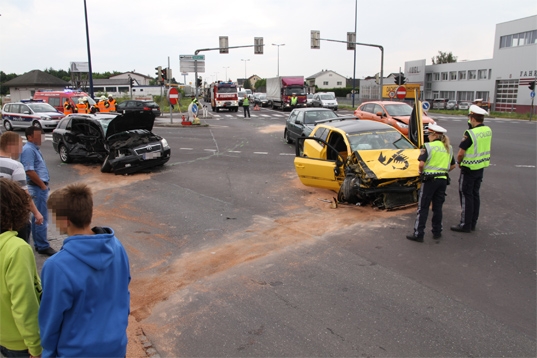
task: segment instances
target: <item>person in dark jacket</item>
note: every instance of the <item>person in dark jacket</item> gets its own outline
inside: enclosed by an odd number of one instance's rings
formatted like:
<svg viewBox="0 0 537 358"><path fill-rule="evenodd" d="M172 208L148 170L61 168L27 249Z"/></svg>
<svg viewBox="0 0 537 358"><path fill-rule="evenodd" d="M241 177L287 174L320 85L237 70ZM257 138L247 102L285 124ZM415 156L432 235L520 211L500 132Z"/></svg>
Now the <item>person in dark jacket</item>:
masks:
<svg viewBox="0 0 537 358"><path fill-rule="evenodd" d="M125 250L120 241L116 238L112 229L107 227L91 227L93 204L91 189L84 184L73 184L52 193L47 203L59 232L70 236L64 240L62 249L54 256L46 261L42 270L42 280L43 292L39 314L39 323L43 352L42 357L125 357L127 342L126 330L130 308L130 294L128 288L130 277L129 261Z"/></svg>
<svg viewBox="0 0 537 358"><path fill-rule="evenodd" d="M244 112L245 119L248 114L248 118L250 118L250 112L249 105L250 105L249 101L248 94L245 94L242 104Z"/></svg>

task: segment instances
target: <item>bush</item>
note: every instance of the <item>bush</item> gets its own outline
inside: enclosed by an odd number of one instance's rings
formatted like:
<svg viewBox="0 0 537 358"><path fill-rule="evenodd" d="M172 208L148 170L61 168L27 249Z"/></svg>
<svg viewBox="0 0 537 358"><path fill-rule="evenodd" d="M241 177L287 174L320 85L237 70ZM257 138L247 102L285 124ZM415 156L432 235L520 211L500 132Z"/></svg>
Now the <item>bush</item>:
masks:
<svg viewBox="0 0 537 358"><path fill-rule="evenodd" d="M348 87L344 87L346 88L340 88L324 89L316 88L316 92L334 92L336 97L346 97L347 95L352 93L352 88ZM356 94L359 94L359 87L354 90L356 90Z"/></svg>

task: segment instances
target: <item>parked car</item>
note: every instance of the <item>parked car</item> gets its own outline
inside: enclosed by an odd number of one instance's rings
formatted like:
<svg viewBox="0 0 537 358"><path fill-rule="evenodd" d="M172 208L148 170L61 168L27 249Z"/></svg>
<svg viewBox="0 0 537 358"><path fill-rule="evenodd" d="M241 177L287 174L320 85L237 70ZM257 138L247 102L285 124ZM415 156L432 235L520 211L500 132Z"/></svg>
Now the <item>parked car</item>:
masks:
<svg viewBox="0 0 537 358"><path fill-rule="evenodd" d="M406 136L408 136L408 125L413 107L404 102L388 101L374 101L370 102L363 102L354 112L355 116L360 119L372 120L390 125L397 129ZM429 124L435 124L435 121L424 113L422 119L424 127L424 133L426 139L428 132L427 128Z"/></svg>
<svg viewBox="0 0 537 358"><path fill-rule="evenodd" d="M325 93L321 92L313 95L313 98L311 102L312 106L312 107L316 107L329 108L335 110L339 109L338 108L338 104L337 100L333 94L331 93Z"/></svg>
<svg viewBox="0 0 537 358"><path fill-rule="evenodd" d="M367 204L383 209L391 209L417 203L419 184L419 163L417 159L421 151L396 129L388 125L372 121L344 119L317 124L310 136L298 138L296 144L295 169L300 180L304 185L331 190L337 193L339 202Z"/></svg>
<svg viewBox="0 0 537 358"><path fill-rule="evenodd" d="M448 99L442 98L437 98L433 100L432 108L435 109L446 109L446 104L447 106Z"/></svg>
<svg viewBox="0 0 537 358"><path fill-rule="evenodd" d="M307 97L307 107L311 107L312 105L313 96L315 95L312 94L308 94L306 95Z"/></svg>
<svg viewBox="0 0 537 358"><path fill-rule="evenodd" d="M461 110L469 110L469 108L471 105L471 103L466 101L462 101L458 103L458 109Z"/></svg>
<svg viewBox="0 0 537 358"><path fill-rule="evenodd" d="M268 100L268 99L265 93L254 93L254 103L262 107L267 107L269 103Z"/></svg>
<svg viewBox="0 0 537 358"><path fill-rule="evenodd" d="M458 105L456 100L449 100L446 104L446 109L451 110L456 110L458 109Z"/></svg>
<svg viewBox="0 0 537 358"><path fill-rule="evenodd" d="M165 164L170 158L170 147L165 139L151 132L156 117L150 112L143 111L123 114L112 113L80 114L71 114L62 119L53 133L53 146L63 163L69 163L75 160L87 161L91 160L102 162L101 172L113 172L117 174L129 174L145 169Z"/></svg>
<svg viewBox="0 0 537 358"><path fill-rule="evenodd" d="M315 122L319 120L334 118L338 117L336 113L330 109L318 108L297 108L292 111L287 119L284 131L284 138L287 143L292 143L299 137L309 135L315 126Z"/></svg>
<svg viewBox="0 0 537 358"><path fill-rule="evenodd" d="M123 114L132 112L136 112L143 113L143 112L152 113L156 117L161 116L160 108L158 104L151 100L127 100L116 105L116 112L123 113Z"/></svg>
<svg viewBox="0 0 537 358"><path fill-rule="evenodd" d="M58 111L50 105L41 101L26 100L24 101L5 104L2 109L2 120L5 130L10 131L25 128L32 126L38 127L44 129L54 129L57 125L60 119L64 117L63 113Z"/></svg>

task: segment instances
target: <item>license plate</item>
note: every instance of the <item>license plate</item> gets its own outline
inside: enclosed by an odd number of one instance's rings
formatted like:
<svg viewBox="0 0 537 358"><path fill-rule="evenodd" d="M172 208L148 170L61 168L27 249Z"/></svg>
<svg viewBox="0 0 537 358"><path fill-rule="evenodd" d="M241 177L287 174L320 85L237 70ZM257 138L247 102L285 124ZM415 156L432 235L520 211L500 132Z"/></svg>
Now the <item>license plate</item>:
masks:
<svg viewBox="0 0 537 358"><path fill-rule="evenodd" d="M148 153L144 153L143 156L144 160L152 159L157 158L161 156L161 153L159 152L150 152Z"/></svg>

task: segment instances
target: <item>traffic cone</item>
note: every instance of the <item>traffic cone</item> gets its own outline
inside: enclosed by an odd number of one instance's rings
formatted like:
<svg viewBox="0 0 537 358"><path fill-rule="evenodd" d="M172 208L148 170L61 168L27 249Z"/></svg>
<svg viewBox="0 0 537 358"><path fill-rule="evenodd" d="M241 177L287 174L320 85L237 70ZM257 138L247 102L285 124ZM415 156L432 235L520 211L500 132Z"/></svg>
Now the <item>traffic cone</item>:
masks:
<svg viewBox="0 0 537 358"><path fill-rule="evenodd" d="M259 108L258 104L255 104L254 108L252 109L255 111L259 111L260 110L260 106Z"/></svg>

